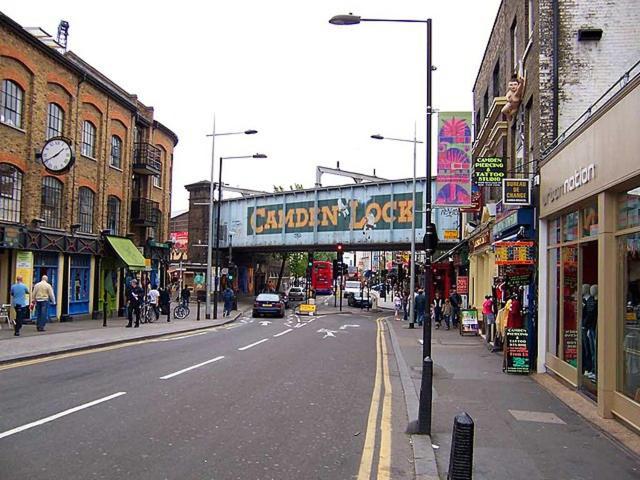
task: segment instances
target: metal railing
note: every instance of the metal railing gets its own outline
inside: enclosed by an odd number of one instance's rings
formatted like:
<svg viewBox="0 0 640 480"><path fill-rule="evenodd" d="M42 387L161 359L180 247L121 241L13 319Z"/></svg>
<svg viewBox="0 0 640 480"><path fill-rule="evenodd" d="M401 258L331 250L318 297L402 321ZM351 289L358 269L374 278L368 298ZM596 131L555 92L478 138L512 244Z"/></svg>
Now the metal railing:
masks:
<svg viewBox="0 0 640 480"><path fill-rule="evenodd" d="M151 144L139 142L135 144L134 155L133 168L146 168L155 172L159 173L162 167L161 162L161 150Z"/></svg>
<svg viewBox="0 0 640 480"><path fill-rule="evenodd" d="M159 203L154 201L142 198L133 198L131 206L131 220L133 224L144 226L156 226L159 222Z"/></svg>
<svg viewBox="0 0 640 480"><path fill-rule="evenodd" d="M587 121L611 99L633 80L640 75L640 59L629 69L614 83L590 106L575 121L553 140L547 148L542 151L542 158L546 157L557 147L561 144Z"/></svg>

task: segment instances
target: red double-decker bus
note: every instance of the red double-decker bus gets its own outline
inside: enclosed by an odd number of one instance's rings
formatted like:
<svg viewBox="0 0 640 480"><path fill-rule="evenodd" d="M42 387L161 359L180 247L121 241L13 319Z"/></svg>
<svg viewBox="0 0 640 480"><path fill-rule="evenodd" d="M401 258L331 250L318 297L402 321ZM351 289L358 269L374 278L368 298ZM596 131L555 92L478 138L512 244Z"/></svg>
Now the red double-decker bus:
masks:
<svg viewBox="0 0 640 480"><path fill-rule="evenodd" d="M333 270L332 262L326 261L314 261L313 264L311 276L311 285L317 294L332 294Z"/></svg>

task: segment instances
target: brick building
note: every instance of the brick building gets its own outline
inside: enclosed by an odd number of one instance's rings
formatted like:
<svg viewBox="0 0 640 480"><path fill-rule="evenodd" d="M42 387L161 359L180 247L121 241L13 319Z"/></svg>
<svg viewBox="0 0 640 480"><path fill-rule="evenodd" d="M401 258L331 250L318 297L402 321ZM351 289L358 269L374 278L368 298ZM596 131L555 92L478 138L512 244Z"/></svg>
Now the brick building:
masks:
<svg viewBox="0 0 640 480"><path fill-rule="evenodd" d="M51 309L50 316L88 315L101 310L105 292L112 312L122 306L123 282L128 271L125 250L134 255L138 249L151 261L151 270L146 276L153 282L163 281L168 259L169 222L173 152L179 138L154 118L153 108L146 106L76 55L66 50L40 29L25 29L0 12L0 174L2 189L0 204L0 238L3 250L0 256L0 301L7 303L8 287L18 271L30 281L47 272L60 301ZM75 154L75 164L66 172L57 175L46 170L37 156L46 141L54 136L67 139Z"/></svg>
<svg viewBox="0 0 640 480"><path fill-rule="evenodd" d="M637 130L638 83L640 79L640 9L634 0L502 0L473 90L475 127L473 157L503 157L507 176L532 181L532 207L506 207L499 188L481 187L484 206L481 211L464 214L470 255L470 303L478 307L486 294L493 294L504 303L504 294L518 293L523 303L524 327L528 329L531 366L560 378L594 400L594 408L601 416L622 418L627 424L640 425L640 374L628 368L639 363L634 337L640 321L636 316L638 284L636 247L639 227L637 202L640 174L635 137L624 132ZM496 250L504 240L533 243L536 254L534 267L496 265ZM509 78L516 72L527 77L520 104L512 116L503 115ZM584 305L595 298L595 310ZM598 294L611 301L597 302Z"/></svg>

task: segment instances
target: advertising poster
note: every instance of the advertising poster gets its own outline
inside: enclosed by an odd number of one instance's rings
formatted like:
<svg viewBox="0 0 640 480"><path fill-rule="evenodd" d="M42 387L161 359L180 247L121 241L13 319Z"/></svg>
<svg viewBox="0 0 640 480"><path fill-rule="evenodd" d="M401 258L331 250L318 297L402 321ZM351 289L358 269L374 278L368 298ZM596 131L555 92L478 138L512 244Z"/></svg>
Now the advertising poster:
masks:
<svg viewBox="0 0 640 480"><path fill-rule="evenodd" d="M467 295L469 292L469 277L467 276L458 276L457 279L456 283L457 291L460 295Z"/></svg>
<svg viewBox="0 0 640 480"><path fill-rule="evenodd" d="M478 311L474 309L472 310L461 310L460 313L461 317L460 328L460 334L473 333L477 335L479 331L478 318Z"/></svg>
<svg viewBox="0 0 640 480"><path fill-rule="evenodd" d="M515 374L529 374L529 354L527 345L528 331L525 329L515 329L507 328L505 332L506 345L505 346L505 372Z"/></svg>
<svg viewBox="0 0 640 480"><path fill-rule="evenodd" d="M31 290L33 283L33 252L29 251L18 251L16 254L16 277L20 275L23 279L23 283Z"/></svg>
<svg viewBox="0 0 640 480"><path fill-rule="evenodd" d="M471 171L472 167L470 154L472 141L471 130L471 112L440 112L439 117L436 194L435 204L438 206L469 207L472 203Z"/></svg>

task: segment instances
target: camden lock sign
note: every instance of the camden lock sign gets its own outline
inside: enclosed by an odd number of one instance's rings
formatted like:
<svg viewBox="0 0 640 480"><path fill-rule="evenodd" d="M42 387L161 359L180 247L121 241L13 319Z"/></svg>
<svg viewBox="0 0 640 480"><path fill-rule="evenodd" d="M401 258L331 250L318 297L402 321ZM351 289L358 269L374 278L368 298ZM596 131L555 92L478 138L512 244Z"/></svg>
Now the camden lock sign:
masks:
<svg viewBox="0 0 640 480"><path fill-rule="evenodd" d="M247 208L247 235L259 235L281 233L284 226L285 232L313 232L316 225L319 232L333 232L354 230L390 230L393 224L393 229L410 229L414 211L411 193L393 195L382 195L372 196L366 203L355 199L340 198L319 200L317 205L310 201L271 205ZM422 194L416 196L416 209L422 210ZM422 228L422 215L417 215L416 220L416 228Z"/></svg>

